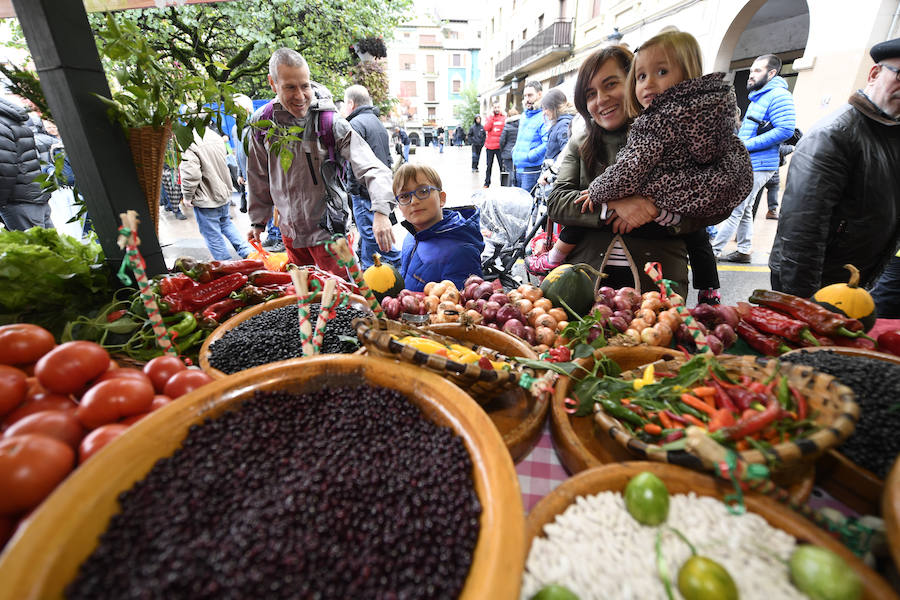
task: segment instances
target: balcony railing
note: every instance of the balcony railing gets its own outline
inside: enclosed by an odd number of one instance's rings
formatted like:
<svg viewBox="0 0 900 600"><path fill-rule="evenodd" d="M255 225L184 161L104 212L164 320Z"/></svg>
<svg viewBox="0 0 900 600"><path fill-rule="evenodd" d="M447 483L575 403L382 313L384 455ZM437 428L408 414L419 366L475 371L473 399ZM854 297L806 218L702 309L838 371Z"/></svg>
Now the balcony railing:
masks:
<svg viewBox="0 0 900 600"><path fill-rule="evenodd" d="M495 76L499 79L523 65L532 62L541 57L556 51L571 51L573 47L572 36L572 20L558 20L527 41L495 66Z"/></svg>

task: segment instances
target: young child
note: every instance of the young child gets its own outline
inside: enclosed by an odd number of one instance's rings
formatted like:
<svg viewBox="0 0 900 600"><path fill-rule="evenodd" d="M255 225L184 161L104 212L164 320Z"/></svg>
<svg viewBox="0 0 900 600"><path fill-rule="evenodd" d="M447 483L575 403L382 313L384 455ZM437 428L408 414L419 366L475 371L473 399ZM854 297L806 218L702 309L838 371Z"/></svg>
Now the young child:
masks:
<svg viewBox="0 0 900 600"><path fill-rule="evenodd" d="M627 78L626 104L631 116L641 113L630 128L626 145L618 154L616 162L591 183L585 203L588 211L599 205L610 223L615 213L607 210L606 202L634 195L650 198L661 211L654 221L665 226L676 226L684 216L710 223L720 221L749 194L752 184L752 169L747 151L734 132L735 96L730 84L722 80L722 72L702 76L700 48L693 36L683 32L666 32L653 37L640 47ZM718 304L718 279L715 259L705 230L701 228L685 237L693 273L694 287L700 290L700 300ZM528 270L539 274L563 262L583 236L586 229L565 227L550 254L529 257Z"/></svg>
<svg viewBox="0 0 900 600"><path fill-rule="evenodd" d="M403 242L400 271L407 289L414 291L423 291L426 283L433 281L452 280L460 289L470 274L482 274L480 257L485 244L480 230L480 214L478 208L470 206L445 210L446 193L442 191L442 181L434 169L423 164L405 163L394 174L393 191L405 220L402 224L412 233Z"/></svg>

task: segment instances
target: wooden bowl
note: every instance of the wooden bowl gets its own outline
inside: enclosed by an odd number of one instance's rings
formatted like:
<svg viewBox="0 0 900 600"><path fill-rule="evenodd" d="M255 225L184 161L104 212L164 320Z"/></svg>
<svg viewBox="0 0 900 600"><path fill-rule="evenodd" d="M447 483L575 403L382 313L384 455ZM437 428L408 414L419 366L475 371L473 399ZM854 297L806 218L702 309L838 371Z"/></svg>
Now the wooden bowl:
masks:
<svg viewBox="0 0 900 600"><path fill-rule="evenodd" d="M524 558L524 512L515 469L503 442L483 410L458 388L434 374L392 361L356 355L324 355L315 357L289 360L253 368L204 386L146 417L73 473L48 498L8 544L0 559L0 600L61 598L66 585L73 579L81 563L93 552L112 515L118 511L117 496L146 475L159 458L169 456L181 445L189 427L237 405L258 390L285 390L300 394L328 386L367 383L403 392L432 422L453 428L466 444L472 458L474 485L482 506L481 528L462 598L517 598Z"/></svg>
<svg viewBox="0 0 900 600"><path fill-rule="evenodd" d="M885 481L873 472L853 462L837 449L831 449L816 462L816 483L832 496L853 510L861 514L879 514L882 506L882 497L885 491ZM788 356L802 352L831 351L843 355L874 359L900 365L900 357L890 354L867 349L837 346L824 346L793 350L781 356ZM861 410L865 409L860 402Z"/></svg>
<svg viewBox="0 0 900 600"><path fill-rule="evenodd" d="M682 467L662 463L634 461L603 466L584 471L564 482L537 504L528 515L526 522L526 544L529 549L533 539L543 535L543 527L550 523L580 496L594 494L604 491L615 491L622 492L630 479L643 471L650 471L662 479L671 494L683 494L693 492L702 496L709 496L721 499L734 489L727 483ZM824 547L840 555L859 576L863 583L863 598L870 600L883 600L896 599L897 595L885 580L869 568L848 549L826 532L785 506L761 494L751 492L745 493L744 500L748 510L761 516L772 526L782 530L799 540Z"/></svg>
<svg viewBox="0 0 900 600"><path fill-rule="evenodd" d="M567 413L564 401L571 393L571 379L563 377L556 384L551 410L551 429L554 445L561 462L570 473L577 473L586 469L616 462L635 461L635 456L601 430L596 424L592 415L578 417ZM598 349L594 355L608 357L619 364L623 372L660 360L667 360L683 356L682 352L664 347L650 346L618 347L612 346ZM813 490L815 469L811 463L803 463L773 474L773 480L780 485L788 488L792 499L799 503L805 503ZM584 366L589 369L593 364L593 358L583 359Z"/></svg>
<svg viewBox="0 0 900 600"><path fill-rule="evenodd" d="M896 460L886 481L885 489L881 499L882 516L885 522L886 535L895 566L900 566L900 460Z"/></svg>
<svg viewBox="0 0 900 600"><path fill-rule="evenodd" d="M201 369L214 379L225 378L227 374L211 366L209 361L211 344L223 337L227 332L247 320L263 312L287 306L296 303L296 295L288 295L251 307L234 315L216 328L204 341L199 352L198 357ZM351 293L349 306L372 313L365 298ZM313 298L313 302L319 302L322 294L318 293ZM315 321L311 326L315 328Z"/></svg>
<svg viewBox="0 0 900 600"><path fill-rule="evenodd" d="M547 394L536 397L520 387L513 390L504 390L482 406L500 433L514 461L518 462L529 454L541 437L544 422L549 411L550 398ZM504 332L481 326L467 327L451 323L430 325L426 329L448 336L492 349L507 356L537 359L537 355L527 342Z"/></svg>

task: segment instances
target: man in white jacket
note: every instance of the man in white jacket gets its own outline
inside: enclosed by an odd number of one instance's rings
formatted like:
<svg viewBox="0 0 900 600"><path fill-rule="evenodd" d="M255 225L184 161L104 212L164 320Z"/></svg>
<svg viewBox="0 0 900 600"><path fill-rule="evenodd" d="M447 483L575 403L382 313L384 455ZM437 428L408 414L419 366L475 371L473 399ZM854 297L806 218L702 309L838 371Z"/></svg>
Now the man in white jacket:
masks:
<svg viewBox="0 0 900 600"><path fill-rule="evenodd" d="M245 258L253 249L243 238L231 220L229 211L232 189L230 173L226 161L226 149L220 134L208 126L202 139L195 131L194 142L183 154L180 166L183 200L186 206L193 206L198 227L214 260L230 260L232 256L224 240L228 241L241 258Z"/></svg>

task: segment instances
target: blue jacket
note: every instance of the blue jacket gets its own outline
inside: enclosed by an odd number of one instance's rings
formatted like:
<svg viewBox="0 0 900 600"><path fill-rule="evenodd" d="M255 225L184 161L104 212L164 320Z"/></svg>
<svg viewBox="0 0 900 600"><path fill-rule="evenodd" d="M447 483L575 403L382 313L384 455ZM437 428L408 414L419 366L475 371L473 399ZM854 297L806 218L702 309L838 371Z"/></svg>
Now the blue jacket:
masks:
<svg viewBox="0 0 900 600"><path fill-rule="evenodd" d="M525 110L520 119L518 134L513 151L513 162L517 170L540 167L545 157L548 139L548 133L544 122L542 109L536 108L531 110Z"/></svg>
<svg viewBox="0 0 900 600"><path fill-rule="evenodd" d="M749 153L754 171L774 171L780 167L779 152L779 144L793 135L796 121L794 101L783 78L776 75L763 88L749 93L750 103L738 134L739 138L743 141ZM757 131L759 125L748 117L753 117L761 121L770 121L775 128L758 136Z"/></svg>
<svg viewBox="0 0 900 600"><path fill-rule="evenodd" d="M565 146L568 141L573 114L561 114L549 131L545 157L547 159L555 160Z"/></svg>
<svg viewBox="0 0 900 600"><path fill-rule="evenodd" d="M480 255L485 245L480 229L480 213L478 208L469 206L452 209L443 208L443 219L435 225L423 231L415 232L407 221L402 224L413 234L406 237L402 249L401 272L407 289L414 291L423 291L425 284L431 281L439 282L445 279L451 280L461 289L466 278L472 274L482 275Z"/></svg>

